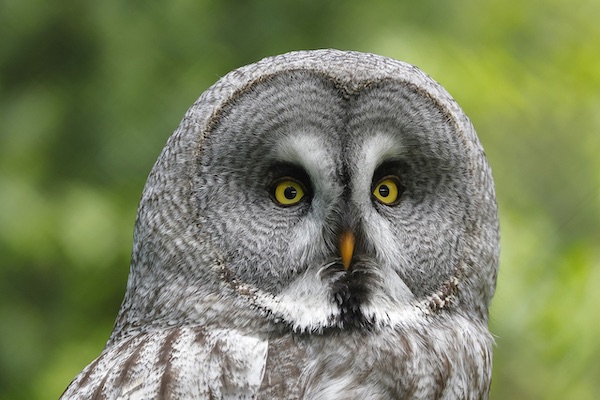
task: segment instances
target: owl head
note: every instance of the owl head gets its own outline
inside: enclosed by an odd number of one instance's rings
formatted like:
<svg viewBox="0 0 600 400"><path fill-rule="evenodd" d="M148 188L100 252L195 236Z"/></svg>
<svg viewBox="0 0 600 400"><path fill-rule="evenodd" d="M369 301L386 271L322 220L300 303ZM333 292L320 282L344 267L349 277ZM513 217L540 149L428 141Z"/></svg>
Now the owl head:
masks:
<svg viewBox="0 0 600 400"><path fill-rule="evenodd" d="M235 326L240 329L267 330L279 329L315 334L331 330L379 329L408 324L416 318L443 313L456 313L485 322L496 281L499 242L497 210L491 172L472 124L449 94L436 82L412 65L370 54L327 50L294 52L267 59L229 73L210 88L191 107L159 157L147 181L137 215L131 269L125 299L111 340L135 330L182 324Z"/></svg>

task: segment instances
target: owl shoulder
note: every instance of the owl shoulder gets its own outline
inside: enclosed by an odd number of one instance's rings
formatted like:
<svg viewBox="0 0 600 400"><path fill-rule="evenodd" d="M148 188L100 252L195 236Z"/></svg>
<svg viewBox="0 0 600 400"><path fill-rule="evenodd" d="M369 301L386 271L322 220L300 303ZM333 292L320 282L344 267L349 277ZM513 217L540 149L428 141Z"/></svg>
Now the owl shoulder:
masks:
<svg viewBox="0 0 600 400"><path fill-rule="evenodd" d="M207 330L201 327L177 327L168 329L131 334L107 346L97 359L87 366L73 381L62 396L60 400L85 399L148 399L171 398L254 398L262 382L267 355L267 341L229 329Z"/></svg>

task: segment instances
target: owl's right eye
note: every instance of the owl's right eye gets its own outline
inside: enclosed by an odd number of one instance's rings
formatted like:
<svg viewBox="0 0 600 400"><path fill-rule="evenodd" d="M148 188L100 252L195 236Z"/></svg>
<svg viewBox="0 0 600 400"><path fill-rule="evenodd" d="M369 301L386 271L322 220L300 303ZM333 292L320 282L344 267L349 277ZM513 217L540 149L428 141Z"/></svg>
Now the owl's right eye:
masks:
<svg viewBox="0 0 600 400"><path fill-rule="evenodd" d="M283 177L273 182L271 189L271 196L275 203L283 207L292 206L299 203L305 197L305 190L303 184L299 181L290 177Z"/></svg>

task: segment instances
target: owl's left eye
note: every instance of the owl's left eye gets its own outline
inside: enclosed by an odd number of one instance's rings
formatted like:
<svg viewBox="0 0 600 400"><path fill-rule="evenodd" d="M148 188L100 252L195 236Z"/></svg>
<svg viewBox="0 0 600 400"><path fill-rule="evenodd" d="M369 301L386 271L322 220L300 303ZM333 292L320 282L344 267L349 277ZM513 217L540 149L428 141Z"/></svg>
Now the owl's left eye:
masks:
<svg viewBox="0 0 600 400"><path fill-rule="evenodd" d="M376 200L383 204L390 206L397 205L404 188L398 177L392 175L388 175L380 179L375 185L372 193Z"/></svg>
<svg viewBox="0 0 600 400"><path fill-rule="evenodd" d="M275 203L283 207L292 206L299 203L305 195L305 189L301 182L291 177L283 177L272 183L271 195Z"/></svg>

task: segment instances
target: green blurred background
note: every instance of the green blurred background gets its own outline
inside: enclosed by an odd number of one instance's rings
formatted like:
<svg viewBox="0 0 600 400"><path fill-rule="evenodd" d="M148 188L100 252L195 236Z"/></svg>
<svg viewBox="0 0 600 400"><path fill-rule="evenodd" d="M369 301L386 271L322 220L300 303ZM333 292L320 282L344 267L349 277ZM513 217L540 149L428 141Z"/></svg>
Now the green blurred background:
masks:
<svg viewBox="0 0 600 400"><path fill-rule="evenodd" d="M594 399L600 396L600 146L600 1L534 0L521 2L461 0L447 1L293 1L174 0L169 2L0 0L0 399L56 399L79 370L99 354L111 330L124 291L128 271L135 212L145 179L168 136L177 126L185 111L208 86L232 69L268 56L293 50L330 47L373 52L414 63L445 86L472 119L492 165L496 181L502 229L502 257L497 293L492 306L490 325L496 337L492 399Z"/></svg>

